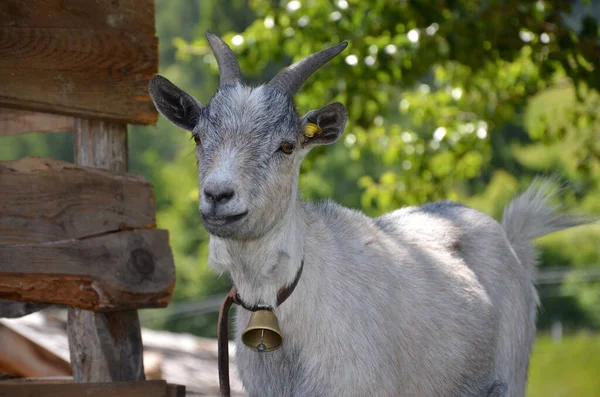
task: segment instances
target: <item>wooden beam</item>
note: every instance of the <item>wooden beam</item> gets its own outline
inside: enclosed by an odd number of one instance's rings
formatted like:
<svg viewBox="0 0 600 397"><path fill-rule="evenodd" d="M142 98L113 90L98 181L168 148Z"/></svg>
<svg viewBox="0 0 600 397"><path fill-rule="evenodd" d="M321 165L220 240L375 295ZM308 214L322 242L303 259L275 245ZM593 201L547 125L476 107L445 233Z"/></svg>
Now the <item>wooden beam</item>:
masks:
<svg viewBox="0 0 600 397"><path fill-rule="evenodd" d="M0 107L0 136L14 135L33 132L46 133L72 131L73 127L73 118L68 116L19 110Z"/></svg>
<svg viewBox="0 0 600 397"><path fill-rule="evenodd" d="M92 30L86 27L81 29L58 28L40 28L0 27L0 37L3 43L2 52L3 56L0 60L0 69L10 70L12 68L45 71L106 71L112 74L119 73L143 73L152 69L156 61L154 52L157 41L155 37L148 35L138 36L136 32L115 31L114 29Z"/></svg>
<svg viewBox="0 0 600 397"><path fill-rule="evenodd" d="M155 380L151 381L125 382L97 383L42 382L44 381L28 382L0 381L0 397L97 397L115 396L130 397L168 397L168 388L167 383L163 380Z"/></svg>
<svg viewBox="0 0 600 397"><path fill-rule="evenodd" d="M7 27L52 28L72 28L111 29L121 31L137 32L154 35L155 25L154 0L119 1L111 0L69 0L67 5L63 0L29 0L25 2L21 0L3 0L0 4L0 26Z"/></svg>
<svg viewBox="0 0 600 397"><path fill-rule="evenodd" d="M0 63L0 106L82 117L97 118L135 124L156 124L157 113L152 103L147 89L150 79L157 71L157 39L153 37L126 37L120 40L124 43L135 43L134 47L126 48L114 55L123 57L113 59L113 53L117 50L108 45L117 39L102 36L91 38L75 47L71 42L74 37L86 37L85 30L68 30L59 35L53 30L47 33L47 37L32 38L27 42L23 42L24 38L32 36L21 29L0 28L0 42L8 43L0 47L0 59L7 59ZM88 58L96 58L98 67L76 63ZM62 39L68 47L54 53L53 47ZM64 64L52 65L50 58L65 59ZM114 65L119 65L119 69L113 69ZM21 67L29 62L29 66Z"/></svg>
<svg viewBox="0 0 600 397"><path fill-rule="evenodd" d="M72 384L74 379L70 376L49 376L45 377L7 377L6 379L0 378L0 385L12 385L35 384ZM167 383L167 390L166 397L185 397L186 386L182 385ZM149 383L153 381L165 382L165 380L159 379L151 380L144 382L134 382L137 383Z"/></svg>
<svg viewBox="0 0 600 397"><path fill-rule="evenodd" d="M155 228L154 201L152 187L144 178L130 174L118 174L94 168L77 166L73 164L55 160L36 158L26 158L16 161L0 162L0 246L8 244L27 244L83 238L126 229L147 228ZM87 151L97 157L104 153L111 153L117 144L104 135L95 151ZM110 167L123 167L127 156L112 156Z"/></svg>
<svg viewBox="0 0 600 397"><path fill-rule="evenodd" d="M180 385L168 384L167 387L167 396L165 397L186 397L186 389L185 385Z"/></svg>
<svg viewBox="0 0 600 397"><path fill-rule="evenodd" d="M143 361L143 347L138 312L133 310L110 313L96 313L76 308L70 308L68 327L69 344L74 381L79 382L96 382L139 381L145 379ZM127 161L123 161L127 155L127 125L106 127L102 122L84 121L77 121L75 125L76 135L74 150L77 163L84 166L101 167L110 171L123 172L127 171ZM106 147L105 152L97 149L101 147Z"/></svg>
<svg viewBox="0 0 600 397"><path fill-rule="evenodd" d="M135 124L154 124L157 119L157 113L148 94L147 88L149 80L158 71L158 41L155 36L153 1L73 0L66 7L62 0L35 0L24 2L20 0L5 0L0 5L0 74L0 106L80 117L104 119Z"/></svg>
<svg viewBox="0 0 600 397"><path fill-rule="evenodd" d="M17 377L19 376L8 379L0 379L0 385L4 385L13 384L17 385L20 384L31 384L35 383L50 384L56 384L73 383L73 380L71 376L55 376L33 377Z"/></svg>
<svg viewBox="0 0 600 397"><path fill-rule="evenodd" d="M168 242L168 233L163 230L139 230L118 232L80 240L67 240L60 242L5 245L0 247L0 299L59 304L96 311L110 311L143 308L166 307L171 297L175 279L175 270Z"/></svg>

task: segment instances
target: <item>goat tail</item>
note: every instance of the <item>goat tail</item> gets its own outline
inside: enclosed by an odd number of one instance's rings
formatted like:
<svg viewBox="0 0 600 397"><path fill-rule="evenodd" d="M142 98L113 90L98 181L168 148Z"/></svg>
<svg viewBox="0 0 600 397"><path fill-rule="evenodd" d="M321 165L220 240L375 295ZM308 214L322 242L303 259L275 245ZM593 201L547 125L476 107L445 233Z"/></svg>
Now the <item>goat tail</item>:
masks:
<svg viewBox="0 0 600 397"><path fill-rule="evenodd" d="M556 179L537 177L523 193L513 199L505 209L501 223L505 231L508 240L521 261L532 267L536 264L536 258L531 245L531 240L564 229L595 222L595 218L584 215L577 215L561 212L561 206L550 203L552 199L564 189L556 186Z"/></svg>

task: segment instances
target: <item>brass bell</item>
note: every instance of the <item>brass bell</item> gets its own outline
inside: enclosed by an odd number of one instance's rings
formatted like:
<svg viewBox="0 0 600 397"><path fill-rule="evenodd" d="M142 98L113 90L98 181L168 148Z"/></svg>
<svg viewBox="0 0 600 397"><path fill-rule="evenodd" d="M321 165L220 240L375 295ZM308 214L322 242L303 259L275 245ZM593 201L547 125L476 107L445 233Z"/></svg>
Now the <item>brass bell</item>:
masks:
<svg viewBox="0 0 600 397"><path fill-rule="evenodd" d="M241 338L244 344L250 348L259 352L268 352L273 351L279 348L283 341L282 333L279 328L278 320L275 314L270 310L258 310L251 315L248 325L243 332Z"/></svg>

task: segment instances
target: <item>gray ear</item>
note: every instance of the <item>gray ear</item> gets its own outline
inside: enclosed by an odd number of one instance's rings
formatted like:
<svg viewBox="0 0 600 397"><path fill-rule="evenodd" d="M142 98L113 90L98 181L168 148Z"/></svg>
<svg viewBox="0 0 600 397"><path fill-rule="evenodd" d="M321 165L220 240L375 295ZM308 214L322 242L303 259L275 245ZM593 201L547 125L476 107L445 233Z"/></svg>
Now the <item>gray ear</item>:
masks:
<svg viewBox="0 0 600 397"><path fill-rule="evenodd" d="M198 122L202 105L194 98L180 89L164 77L156 75L151 80L149 84L149 93L157 110L172 123L179 127L189 131L192 131Z"/></svg>
<svg viewBox="0 0 600 397"><path fill-rule="evenodd" d="M303 124L308 123L316 124L320 127L321 132L311 137L303 136L302 143L302 147L310 147L318 145L329 144L334 142L342 135L348 118L348 114L347 110L343 104L337 102L325 106L319 109L309 111L303 118Z"/></svg>

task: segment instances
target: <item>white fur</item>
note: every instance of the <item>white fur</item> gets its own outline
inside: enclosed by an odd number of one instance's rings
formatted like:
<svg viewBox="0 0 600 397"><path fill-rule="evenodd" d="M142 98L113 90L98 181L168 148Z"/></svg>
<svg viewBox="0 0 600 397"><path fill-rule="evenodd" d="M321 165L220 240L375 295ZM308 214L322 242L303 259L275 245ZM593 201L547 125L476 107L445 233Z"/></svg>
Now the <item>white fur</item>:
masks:
<svg viewBox="0 0 600 397"><path fill-rule="evenodd" d="M302 277L291 297L276 311L284 337L284 346L276 352L258 354L241 344L240 335L251 313L239 307L237 314L237 367L250 397L367 396L524 396L528 359L535 332L536 299L532 276L534 257L530 249L514 252L510 242L571 226L578 222L554 222L561 216L565 221L570 218L547 211L529 212L533 208L547 208L547 196L538 192L549 187L541 182L510 204L503 223L510 227L516 220L523 225L536 225L538 232L523 234L525 227L504 230L500 224L480 212L450 202L401 209L374 220L330 202L319 206L295 201L279 225L257 241L240 241L212 237L210 245L210 263L217 271L230 273L243 300L251 304L260 301L273 305L277 290L292 281L303 258L305 263ZM553 222L557 227L547 228Z"/></svg>
<svg viewBox="0 0 600 397"><path fill-rule="evenodd" d="M238 371L250 397L367 397L524 397L528 363L535 332L537 297L533 281L536 258L530 239L591 221L557 213L548 200L555 192L550 181L539 180L506 208L502 224L475 210L448 201L397 210L376 219L329 202L317 206L297 199L297 180L302 159L314 145L333 143L343 132L348 116L343 104L333 103L299 117L289 96L275 87L250 88L239 84L222 87L206 107L162 77L154 77L149 90L157 109L176 125L192 131L198 142L196 153L199 167L200 205L204 225L211 234L209 263L216 271L230 273L242 299L249 305L261 303L275 306L277 290L291 283L304 259L304 271L291 297L275 310L285 339L280 350L259 354L242 345L239 337L251 314L238 307L236 333ZM216 191L236 193L221 201L203 196L207 187ZM323 132L310 138L303 135L306 122L317 123ZM281 146L292 143L297 147L293 153L282 153Z"/></svg>

